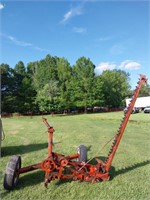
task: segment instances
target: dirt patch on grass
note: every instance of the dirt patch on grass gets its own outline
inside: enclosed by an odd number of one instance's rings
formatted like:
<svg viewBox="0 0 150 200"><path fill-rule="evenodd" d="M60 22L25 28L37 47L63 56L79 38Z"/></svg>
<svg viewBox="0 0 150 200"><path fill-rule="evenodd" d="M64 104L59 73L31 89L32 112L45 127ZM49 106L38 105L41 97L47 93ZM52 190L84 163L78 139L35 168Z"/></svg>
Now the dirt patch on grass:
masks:
<svg viewBox="0 0 150 200"><path fill-rule="evenodd" d="M19 132L17 130L15 131L11 131L10 134L15 135Z"/></svg>

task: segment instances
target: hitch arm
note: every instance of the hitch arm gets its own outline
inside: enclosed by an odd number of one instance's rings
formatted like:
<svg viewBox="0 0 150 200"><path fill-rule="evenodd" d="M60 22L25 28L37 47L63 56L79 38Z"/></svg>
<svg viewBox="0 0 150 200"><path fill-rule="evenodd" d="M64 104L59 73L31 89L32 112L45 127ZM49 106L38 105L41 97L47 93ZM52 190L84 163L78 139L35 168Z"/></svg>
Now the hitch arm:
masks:
<svg viewBox="0 0 150 200"><path fill-rule="evenodd" d="M52 153L53 139L53 132L55 131L53 127L51 127L49 123L48 123L46 118L43 118L43 121L46 126L47 126L49 135L48 138L49 136L48 143L48 157L52 157Z"/></svg>

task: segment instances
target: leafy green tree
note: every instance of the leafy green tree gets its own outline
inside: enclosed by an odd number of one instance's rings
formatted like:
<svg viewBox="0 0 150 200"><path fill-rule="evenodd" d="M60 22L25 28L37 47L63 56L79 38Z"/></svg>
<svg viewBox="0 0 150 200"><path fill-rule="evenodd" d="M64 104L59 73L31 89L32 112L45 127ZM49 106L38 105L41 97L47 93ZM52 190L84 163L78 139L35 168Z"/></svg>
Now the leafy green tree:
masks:
<svg viewBox="0 0 150 200"><path fill-rule="evenodd" d="M55 89L59 89L58 88L58 78L57 63L58 57L53 57L49 55L47 55L46 58L43 59L39 61L30 63L27 66L27 71L31 79L33 84L32 84L35 89L37 93L36 97L36 101L35 101L38 106L40 110L40 111L45 112L52 110L59 106L53 105L56 104L56 96L57 96L57 102L58 100L58 94L56 95L55 93ZM57 88L56 87L57 84Z"/></svg>
<svg viewBox="0 0 150 200"><path fill-rule="evenodd" d="M143 85L140 91L139 96L139 97L143 97L150 96L150 86L148 83L147 85Z"/></svg>
<svg viewBox="0 0 150 200"><path fill-rule="evenodd" d="M76 61L76 65L73 68L73 72L72 87L73 91L72 93L72 97L76 107L83 108L84 108L85 112L87 109L87 107L91 107L93 104L93 84L95 73L94 75L94 70L95 66L91 61L89 58L81 57Z"/></svg>
<svg viewBox="0 0 150 200"><path fill-rule="evenodd" d="M36 100L37 104L38 102L39 110L43 112L48 112L58 110L58 92L59 94L58 82L56 81L50 80L49 83L46 84L43 88L44 89L38 90Z"/></svg>
<svg viewBox="0 0 150 200"><path fill-rule="evenodd" d="M32 113L36 111L37 111L37 107L35 103L36 93L36 92L32 85L31 80L27 75L23 78L22 83L21 88L20 88L23 93L24 99L22 106L21 112L25 112L26 113L28 112Z"/></svg>
<svg viewBox="0 0 150 200"><path fill-rule="evenodd" d="M124 105L124 100L127 95L130 88L129 81L129 74L124 71L120 70L106 70L101 74L102 84L102 90L104 97L105 106L112 107L119 107Z"/></svg>
<svg viewBox="0 0 150 200"><path fill-rule="evenodd" d="M71 97L71 92L70 94L71 89L70 82L71 82L72 70L70 65L68 61L64 58L59 58L57 61L58 78L59 84L60 95L59 100L60 101L59 104L62 110L63 109L69 109L71 106L72 105L70 95Z"/></svg>
<svg viewBox="0 0 150 200"><path fill-rule="evenodd" d="M23 79L25 78L26 74L26 72L24 64L22 61L19 61L15 66L13 70L13 95L15 99L14 110L14 112L18 112L20 113L24 112L24 111L25 91L23 89Z"/></svg>
<svg viewBox="0 0 150 200"><path fill-rule="evenodd" d="M13 71L8 64L1 63L3 64L0 65L1 77L1 112L11 112L9 113L13 112L14 102L15 104L15 99L13 95Z"/></svg>
<svg viewBox="0 0 150 200"><path fill-rule="evenodd" d="M102 78L101 76L96 76L94 80L93 87L93 98L94 96L93 101L93 106L97 106L99 107L104 106L105 102L104 104L104 95L102 89L103 85Z"/></svg>
<svg viewBox="0 0 150 200"><path fill-rule="evenodd" d="M19 61L15 66L14 71L18 74L23 77L26 75L26 69L23 62L21 61Z"/></svg>
<svg viewBox="0 0 150 200"><path fill-rule="evenodd" d="M35 98L36 92L33 87L31 83L31 80L26 71L26 69L23 62L21 61L19 61L16 65L13 71L13 96L15 100L14 107L14 112L24 113L29 112L33 112L35 106L34 101L35 103Z"/></svg>
<svg viewBox="0 0 150 200"><path fill-rule="evenodd" d="M27 69L28 67L28 71L32 76L32 78L34 86L37 91L42 89L45 85L45 84L49 83L50 80L54 80L54 81L58 80L57 69L57 57L53 57L49 55L47 55L46 58L34 63L29 63Z"/></svg>

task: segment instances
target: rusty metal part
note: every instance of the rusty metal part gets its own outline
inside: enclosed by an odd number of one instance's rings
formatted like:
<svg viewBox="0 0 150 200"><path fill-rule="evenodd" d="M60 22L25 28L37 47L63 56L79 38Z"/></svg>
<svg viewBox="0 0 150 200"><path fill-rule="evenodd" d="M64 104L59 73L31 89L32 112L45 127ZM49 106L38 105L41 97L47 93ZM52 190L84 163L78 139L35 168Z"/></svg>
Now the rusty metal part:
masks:
<svg viewBox="0 0 150 200"><path fill-rule="evenodd" d="M121 119L121 123L117 132L114 138L114 140L111 147L107 157L106 160L106 171L108 172L109 170L113 159L116 151L120 142L125 129L130 116L134 107L134 105L139 94L140 90L143 85L147 83L147 79L145 75L140 75L139 82L138 80L137 85L132 97L132 99L130 103L127 108L127 111L124 116L122 120Z"/></svg>
<svg viewBox="0 0 150 200"><path fill-rule="evenodd" d="M19 174L25 173L29 171L32 171L37 169L41 169L41 163L36 163L38 164L35 164L25 167L20 168L18 171Z"/></svg>
<svg viewBox="0 0 150 200"><path fill-rule="evenodd" d="M53 171L56 167L56 165L54 161L50 159L46 159L42 162L41 167L44 171L45 171L49 173Z"/></svg>

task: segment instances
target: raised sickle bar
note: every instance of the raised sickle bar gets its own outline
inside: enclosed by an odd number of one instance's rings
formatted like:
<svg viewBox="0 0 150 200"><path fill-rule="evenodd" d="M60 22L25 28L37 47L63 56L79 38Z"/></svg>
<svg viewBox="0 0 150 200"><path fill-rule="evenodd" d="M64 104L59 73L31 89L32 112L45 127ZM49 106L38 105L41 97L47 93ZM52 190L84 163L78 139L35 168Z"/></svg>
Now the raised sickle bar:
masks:
<svg viewBox="0 0 150 200"><path fill-rule="evenodd" d="M147 83L147 79L145 75L140 75L139 81L136 83L139 85L137 85L133 95L132 98L132 99L129 105L128 106L127 111L121 122L119 129L116 135L111 148L109 152L108 156L106 160L106 162L105 169L107 173L109 170L113 159L116 151L120 142L125 129L128 122L130 116L134 107L134 105L136 101L139 94L140 90L143 85Z"/></svg>

